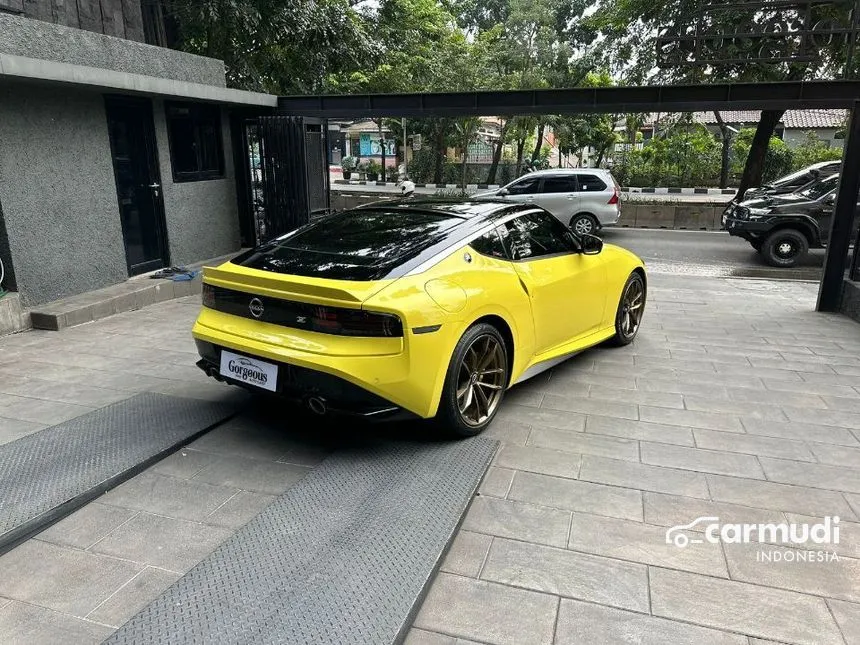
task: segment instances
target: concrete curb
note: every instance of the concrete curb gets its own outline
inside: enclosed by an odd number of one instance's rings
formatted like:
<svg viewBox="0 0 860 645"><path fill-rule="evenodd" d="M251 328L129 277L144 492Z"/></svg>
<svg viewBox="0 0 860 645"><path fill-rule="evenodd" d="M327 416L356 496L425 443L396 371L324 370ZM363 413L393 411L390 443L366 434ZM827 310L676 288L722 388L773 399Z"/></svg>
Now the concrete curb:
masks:
<svg viewBox="0 0 860 645"><path fill-rule="evenodd" d="M333 184L344 185L367 186L365 185L388 187L397 188L397 182L393 182L348 180L334 180ZM416 183L414 187L419 188L454 189L460 189L459 184L438 184ZM497 184L467 184L466 190L494 190L502 187Z"/></svg>
<svg viewBox="0 0 860 645"><path fill-rule="evenodd" d="M679 195L733 195L737 193L736 189L726 188L728 189L710 188L686 188L646 187L621 187L622 192L634 194L637 193L656 194Z"/></svg>
<svg viewBox="0 0 860 645"><path fill-rule="evenodd" d="M632 194L638 193L676 195L735 195L738 190L729 188L725 189L713 188L694 188L686 187L682 188L650 187L622 187L620 191ZM337 179L332 182L339 185L350 185L363 186L367 185L387 187L397 187L397 182L367 181ZM415 188L456 189L460 188L459 184L436 184L416 183ZM497 184L468 184L466 190L494 190L502 187Z"/></svg>
<svg viewBox="0 0 860 645"><path fill-rule="evenodd" d="M656 200L652 203L641 203L625 202L622 199L620 220L616 226L624 228L637 228L687 230L720 230L722 214L725 209L725 204L684 202L670 203L661 203ZM386 195L370 195L349 191L347 192L332 192L332 208L336 211L346 210L370 203L382 201Z"/></svg>

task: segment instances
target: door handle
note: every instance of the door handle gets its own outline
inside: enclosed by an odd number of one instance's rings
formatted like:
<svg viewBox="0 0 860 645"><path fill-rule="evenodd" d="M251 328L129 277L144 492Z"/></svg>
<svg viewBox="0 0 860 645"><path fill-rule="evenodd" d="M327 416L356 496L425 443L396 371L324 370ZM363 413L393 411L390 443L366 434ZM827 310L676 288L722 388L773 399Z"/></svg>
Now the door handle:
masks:
<svg viewBox="0 0 860 645"><path fill-rule="evenodd" d="M157 189L161 187L160 184L156 183L154 183L147 186L151 189Z"/></svg>
<svg viewBox="0 0 860 645"><path fill-rule="evenodd" d="M153 191L153 193L155 198L158 198L160 195L159 191L161 186L159 183L154 183L147 186Z"/></svg>

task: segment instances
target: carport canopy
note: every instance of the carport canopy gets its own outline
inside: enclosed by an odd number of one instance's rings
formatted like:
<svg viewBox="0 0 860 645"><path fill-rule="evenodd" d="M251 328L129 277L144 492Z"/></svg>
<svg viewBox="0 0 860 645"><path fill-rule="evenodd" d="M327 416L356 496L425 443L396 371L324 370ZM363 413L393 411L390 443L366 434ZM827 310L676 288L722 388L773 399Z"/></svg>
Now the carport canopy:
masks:
<svg viewBox="0 0 860 645"><path fill-rule="evenodd" d="M499 115L656 112L666 113L696 111L820 109L846 109L852 112L845 144L841 177L817 304L817 311L838 312L856 207L860 193L860 80L808 81L760 83L731 83L700 85L673 85L438 93L290 96L278 98L278 112L283 115L329 119L342 118L495 116ZM852 273L856 272L860 250L860 234L855 244Z"/></svg>

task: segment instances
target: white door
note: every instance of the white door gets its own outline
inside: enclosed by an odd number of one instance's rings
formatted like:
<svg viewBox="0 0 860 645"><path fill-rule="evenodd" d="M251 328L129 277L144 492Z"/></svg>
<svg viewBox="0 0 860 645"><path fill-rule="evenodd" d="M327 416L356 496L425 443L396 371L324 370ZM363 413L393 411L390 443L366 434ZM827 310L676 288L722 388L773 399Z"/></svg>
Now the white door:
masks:
<svg viewBox="0 0 860 645"><path fill-rule="evenodd" d="M547 210L567 226L571 218L579 209L580 197L577 191L577 183L575 175L554 175L544 176L540 191L534 202Z"/></svg>

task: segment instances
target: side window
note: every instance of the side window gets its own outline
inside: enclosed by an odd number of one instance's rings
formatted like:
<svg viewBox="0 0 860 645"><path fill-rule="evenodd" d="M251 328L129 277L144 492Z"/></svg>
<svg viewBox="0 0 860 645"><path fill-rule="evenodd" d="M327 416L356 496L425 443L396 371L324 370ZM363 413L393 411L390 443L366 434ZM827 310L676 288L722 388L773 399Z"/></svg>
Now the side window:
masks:
<svg viewBox="0 0 860 645"><path fill-rule="evenodd" d="M178 182L216 179L224 177L224 158L221 117L220 109L216 106L190 103L169 102L165 105L170 152L174 181Z"/></svg>
<svg viewBox="0 0 860 645"><path fill-rule="evenodd" d="M470 242L470 245L474 250L483 255L501 259L507 259L507 255L501 239L498 232L495 229Z"/></svg>
<svg viewBox="0 0 860 645"><path fill-rule="evenodd" d="M577 190L576 176L551 176L544 178L542 193L570 193L578 191Z"/></svg>
<svg viewBox="0 0 860 645"><path fill-rule="evenodd" d="M586 174L582 174L578 176L579 182L579 190L583 192L597 192L605 190L608 186L600 178L594 175Z"/></svg>
<svg viewBox="0 0 860 645"><path fill-rule="evenodd" d="M540 177L527 177L513 184L508 187L508 194L514 195L523 194L534 194L538 192L538 188L540 181Z"/></svg>
<svg viewBox="0 0 860 645"><path fill-rule="evenodd" d="M503 227L505 231L503 237L513 260L523 260L556 254L573 252L576 248L571 233L557 220L552 216L546 213L537 212L527 214L505 223Z"/></svg>

